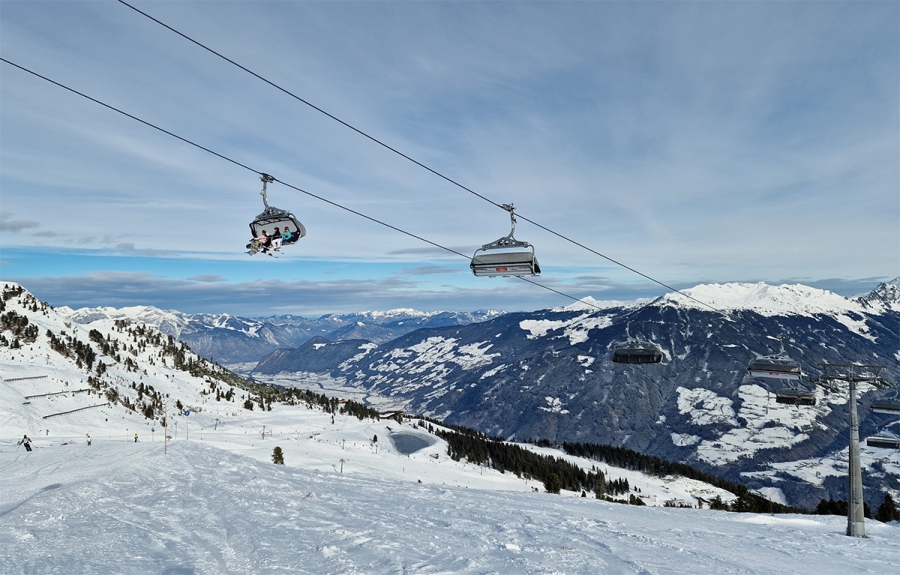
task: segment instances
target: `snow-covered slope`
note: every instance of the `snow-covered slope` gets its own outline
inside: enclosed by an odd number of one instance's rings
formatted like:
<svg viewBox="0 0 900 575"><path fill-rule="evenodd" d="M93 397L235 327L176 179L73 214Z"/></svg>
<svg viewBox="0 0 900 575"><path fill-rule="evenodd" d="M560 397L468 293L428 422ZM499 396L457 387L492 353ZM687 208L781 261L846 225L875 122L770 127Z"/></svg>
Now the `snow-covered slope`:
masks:
<svg viewBox="0 0 900 575"><path fill-rule="evenodd" d="M150 306L133 306L121 308L104 307L72 309L66 306L55 309L59 314L72 322L86 324L101 320L126 320L153 326L163 333L180 339L183 332L189 331L193 319L191 315L172 310L163 310ZM222 327L227 326L230 316L224 314L203 316L204 321L212 327ZM248 333L255 330L247 329Z"/></svg>
<svg viewBox="0 0 900 575"><path fill-rule="evenodd" d="M335 451L326 470L312 469L301 459L310 440L289 441L286 435L266 440L267 448L277 444L285 449L286 467L214 447L192 436L191 441L175 441L164 456L161 443L114 441L40 448L29 455L0 447L4 489L0 493L0 572L9 575L40 573L192 574L196 575L341 574L599 574L719 575L725 573L788 575L839 573L892 574L900 562L900 527L867 521L868 540L844 537L846 517L738 514L704 510L635 507L564 495L516 491L475 490L451 479L442 483L400 483L402 474L414 475L404 457L376 476L356 469L359 450ZM340 456L345 458L343 475L337 468Z"/></svg>

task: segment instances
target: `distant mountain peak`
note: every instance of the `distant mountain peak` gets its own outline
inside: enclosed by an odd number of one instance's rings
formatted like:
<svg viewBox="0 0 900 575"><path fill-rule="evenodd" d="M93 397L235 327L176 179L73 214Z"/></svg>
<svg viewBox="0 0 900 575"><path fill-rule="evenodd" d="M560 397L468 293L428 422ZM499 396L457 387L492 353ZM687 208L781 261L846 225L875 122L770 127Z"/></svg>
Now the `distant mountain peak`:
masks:
<svg viewBox="0 0 900 575"><path fill-rule="evenodd" d="M204 357L213 357L228 363L256 361L279 348L296 348L314 336L322 335L333 341L355 339L385 342L422 327L436 327L448 325L462 325L489 320L507 313L502 311L482 310L471 312L424 312L408 308L347 314L330 314L313 321L299 316L283 315L266 318L244 318L227 314L192 314L171 310L163 310L150 306L134 306L117 309L110 307L83 308L74 310L64 306L57 310L60 315L75 323L88 324L102 320L127 320L154 326L163 333L189 343L193 349Z"/></svg>
<svg viewBox="0 0 900 575"><path fill-rule="evenodd" d="M847 298L833 292L800 284L771 285L764 282L746 283L742 282L702 284L665 295L660 298L643 298L629 301L601 300L588 296L572 304L550 309L554 312L593 312L610 309L633 309L648 305L677 307L682 309L717 310L723 312L739 310L751 311L766 316L812 315L821 314L837 315L852 312L872 311L873 306L898 306L891 309L900 309L900 278L881 285L876 290L861 298Z"/></svg>
<svg viewBox="0 0 900 575"><path fill-rule="evenodd" d="M611 309L634 308L648 304L657 298L644 298L633 300L624 301L616 300L598 300L588 295L574 303L564 306L553 308L550 310L556 312L579 311L594 312L602 310Z"/></svg>
<svg viewBox="0 0 900 575"><path fill-rule="evenodd" d="M702 284L682 291L688 298L680 293L668 293L663 298L662 305L671 305L676 307L700 309L710 309L699 302L721 311L742 310L752 311L761 315L772 316L831 314L862 311L862 306L856 301L849 299L830 291L799 284L771 285L763 282L751 283L736 283Z"/></svg>
<svg viewBox="0 0 900 575"><path fill-rule="evenodd" d="M867 307L880 304L896 311L900 311L900 277L888 282L883 282L871 292L855 299L862 304Z"/></svg>

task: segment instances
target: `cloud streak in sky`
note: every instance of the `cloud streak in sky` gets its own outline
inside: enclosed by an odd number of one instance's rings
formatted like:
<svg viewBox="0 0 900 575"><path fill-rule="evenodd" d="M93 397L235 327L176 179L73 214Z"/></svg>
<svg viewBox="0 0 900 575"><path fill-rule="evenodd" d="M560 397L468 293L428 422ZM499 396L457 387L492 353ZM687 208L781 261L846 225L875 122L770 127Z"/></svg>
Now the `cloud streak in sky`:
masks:
<svg viewBox="0 0 900 575"><path fill-rule="evenodd" d="M175 309L189 313L227 313L246 316L263 316L288 313L308 317L316 317L329 313L342 313L410 307L427 311L444 310L472 310L482 308L507 309L511 294L520 288L511 282L496 282L473 297L471 290L443 289L420 289L415 282L394 278L372 281L346 279L330 281L285 281L274 279L232 283L224 283L215 279L172 280L143 272L98 272L90 275L16 280L38 297L55 306L81 307L150 305L163 309ZM535 290L532 299L535 308L542 307L540 301L546 297ZM515 301L521 301L521 293L517 293Z"/></svg>
<svg viewBox="0 0 900 575"><path fill-rule="evenodd" d="M57 307L65 305L73 308L106 306L119 307L147 305L190 313L227 313L249 317L258 317L276 314L292 314L312 318L327 314L403 308L411 308L427 311L494 309L509 311L526 311L570 305L572 301L514 279L489 281L474 289L459 289L453 286L432 286L397 277L373 281L349 279L317 281L267 279L241 282L225 282L223 277L207 274L176 280L144 272L97 272L83 275L21 279L10 277L5 281L17 281L38 297ZM621 284L601 278L579 278L573 283L545 278L540 282L551 288L603 300L628 300L661 295L664 291L652 286ZM869 292L880 282L892 278L869 278L856 281L834 279L815 282L791 279L776 283L801 283L851 296ZM675 285L679 290L693 286Z"/></svg>
<svg viewBox="0 0 900 575"><path fill-rule="evenodd" d="M25 220L17 220L13 219L14 214L7 212L0 212L0 231L19 232L26 229L40 227L40 223L35 221Z"/></svg>

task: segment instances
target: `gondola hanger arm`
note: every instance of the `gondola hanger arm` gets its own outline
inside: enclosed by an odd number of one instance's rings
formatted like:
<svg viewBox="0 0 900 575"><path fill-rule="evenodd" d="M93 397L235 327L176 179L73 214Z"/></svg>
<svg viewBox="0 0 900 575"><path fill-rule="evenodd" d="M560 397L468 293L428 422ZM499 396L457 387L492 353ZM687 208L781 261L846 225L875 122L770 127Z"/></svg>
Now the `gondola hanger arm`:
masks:
<svg viewBox="0 0 900 575"><path fill-rule="evenodd" d="M263 187L260 194L263 198L265 208L268 209L269 207L267 200L267 183L271 183L275 181L274 177L266 173L262 173L260 178L263 184Z"/></svg>

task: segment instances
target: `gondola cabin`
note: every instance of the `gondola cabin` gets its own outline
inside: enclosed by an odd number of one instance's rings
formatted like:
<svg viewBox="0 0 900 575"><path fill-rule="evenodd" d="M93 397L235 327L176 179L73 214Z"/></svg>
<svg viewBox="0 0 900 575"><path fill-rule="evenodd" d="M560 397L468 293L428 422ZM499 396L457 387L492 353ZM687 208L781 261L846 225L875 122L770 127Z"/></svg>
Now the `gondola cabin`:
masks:
<svg viewBox="0 0 900 575"><path fill-rule="evenodd" d="M799 380L801 376L801 368L799 363L786 356L766 356L753 359L746 368L752 377L795 380Z"/></svg>
<svg viewBox="0 0 900 575"><path fill-rule="evenodd" d="M275 228L278 228L278 233L281 234L287 229L290 233L290 239L285 239L284 244L289 244L295 242L306 235L306 228L289 212L272 207L268 207L264 212L258 215L250 225L251 235L255 238L260 237L263 231L266 231L267 235L272 236L275 232Z"/></svg>
<svg viewBox="0 0 900 575"><path fill-rule="evenodd" d="M617 346L614 351L612 359L613 363L636 364L644 364L661 363L663 355L662 351L653 343L641 340L630 340Z"/></svg>
<svg viewBox="0 0 900 575"><path fill-rule="evenodd" d="M263 198L265 210L257 216L249 225L251 232L251 242L247 247L251 249L248 253L252 255L258 251L263 240L259 240L264 232L270 238L275 249L292 244L306 235L306 230L302 223L290 212L269 205L267 199L267 184L275 181L273 177L267 174L261 174L261 180L264 185L260 194ZM267 240L265 246L270 245Z"/></svg>

